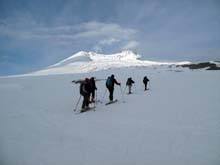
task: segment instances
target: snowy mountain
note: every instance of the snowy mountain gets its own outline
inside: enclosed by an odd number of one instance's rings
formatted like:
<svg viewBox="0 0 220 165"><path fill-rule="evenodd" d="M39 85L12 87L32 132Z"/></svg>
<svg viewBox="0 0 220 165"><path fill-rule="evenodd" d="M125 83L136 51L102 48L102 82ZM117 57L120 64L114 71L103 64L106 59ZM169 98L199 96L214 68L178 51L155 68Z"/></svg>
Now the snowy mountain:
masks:
<svg viewBox="0 0 220 165"><path fill-rule="evenodd" d="M151 61L141 60L141 56L138 54L136 54L131 51L123 51L120 53L106 55L102 54L98 54L93 52L87 52L81 51L61 61L43 70L32 73L35 75L46 75L53 74L80 73L84 73L98 71L102 70L118 68L131 67L147 67L158 66L167 65L165 66L174 65L178 65L189 64L191 63L186 61L184 62L157 62Z"/></svg>
<svg viewBox="0 0 220 165"><path fill-rule="evenodd" d="M193 70L181 68L163 68L160 63L139 60L140 56L130 52L124 52L112 55L102 55L89 52L80 52L44 70L24 76L0 78L0 165L7 165L62 165L76 164L85 165L89 164L96 165L131 165L135 164L142 165L150 164L163 165L219 165L220 159L220 119L220 88L219 84L220 80L219 71ZM98 90L96 94L98 102L96 106L96 111L90 111L83 113L79 113L82 102L79 93L79 85L71 81L93 76L100 80L96 82ZM105 80L110 74L115 74L116 79L121 82L122 86L115 86L114 97L119 102L106 106L105 104L108 100L108 93L105 86ZM127 95L128 90L125 85L128 77L132 77L136 84L132 88L133 94ZM144 91L142 80L146 74L150 80L149 90ZM147 66L157 65L157 69ZM77 112L72 111L77 106ZM143 66L145 67L132 67L134 66Z"/></svg>

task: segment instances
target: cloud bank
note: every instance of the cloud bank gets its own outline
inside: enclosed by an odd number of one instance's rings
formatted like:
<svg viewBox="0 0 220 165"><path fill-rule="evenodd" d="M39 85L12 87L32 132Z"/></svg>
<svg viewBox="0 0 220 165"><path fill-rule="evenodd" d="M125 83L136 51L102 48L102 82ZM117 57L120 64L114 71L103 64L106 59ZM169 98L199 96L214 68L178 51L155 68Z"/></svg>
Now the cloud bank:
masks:
<svg viewBox="0 0 220 165"><path fill-rule="evenodd" d="M83 42L83 41L92 43L91 49L101 51L102 47L111 46L115 44L123 44L126 46L122 46L121 49L125 49L126 48L131 49L138 45L136 41L132 41L135 37L138 32L137 30L130 28L123 27L115 23L106 23L94 21L83 23L76 25L70 25L50 27L44 27L42 26L30 28L13 28L13 26L2 24L0 26L0 36L7 36L11 38L16 38L20 40L24 40L55 41L57 46L68 46L73 43L78 42Z"/></svg>

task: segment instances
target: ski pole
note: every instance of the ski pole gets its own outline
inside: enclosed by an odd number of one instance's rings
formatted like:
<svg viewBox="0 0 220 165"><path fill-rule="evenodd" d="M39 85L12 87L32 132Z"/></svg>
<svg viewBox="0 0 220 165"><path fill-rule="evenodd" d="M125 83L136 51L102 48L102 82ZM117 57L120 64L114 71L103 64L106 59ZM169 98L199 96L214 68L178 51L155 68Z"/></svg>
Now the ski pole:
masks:
<svg viewBox="0 0 220 165"><path fill-rule="evenodd" d="M120 87L122 98L123 104L125 102L124 99L123 92L122 91L122 87L120 85Z"/></svg>
<svg viewBox="0 0 220 165"><path fill-rule="evenodd" d="M96 96L95 101L95 105L97 105L98 98L97 97L97 89L96 91Z"/></svg>
<svg viewBox="0 0 220 165"><path fill-rule="evenodd" d="M135 92L136 94L137 92L137 91L135 83L134 82Z"/></svg>
<svg viewBox="0 0 220 165"><path fill-rule="evenodd" d="M105 92L102 98L102 102L104 102L104 99L107 92L107 87L105 91Z"/></svg>
<svg viewBox="0 0 220 165"><path fill-rule="evenodd" d="M74 111L76 111L79 103L81 99L81 94L78 100L74 109Z"/></svg>
<svg viewBox="0 0 220 165"><path fill-rule="evenodd" d="M127 86L128 85L126 85L123 91L123 93L125 93Z"/></svg>
<svg viewBox="0 0 220 165"><path fill-rule="evenodd" d="M95 91L95 97L94 108L94 112L96 110L95 107L96 109L97 101L97 91Z"/></svg>

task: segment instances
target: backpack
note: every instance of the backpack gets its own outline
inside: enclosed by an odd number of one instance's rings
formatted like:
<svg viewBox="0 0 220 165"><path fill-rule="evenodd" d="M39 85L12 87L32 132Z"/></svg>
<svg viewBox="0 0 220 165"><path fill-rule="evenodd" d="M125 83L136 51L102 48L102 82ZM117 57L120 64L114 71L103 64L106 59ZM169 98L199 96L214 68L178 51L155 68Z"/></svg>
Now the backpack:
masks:
<svg viewBox="0 0 220 165"><path fill-rule="evenodd" d="M113 82L111 77L108 77L106 81L106 87L112 87L113 86Z"/></svg>
<svg viewBox="0 0 220 165"><path fill-rule="evenodd" d="M126 84L128 86L132 85L132 79L130 78L128 78Z"/></svg>
<svg viewBox="0 0 220 165"><path fill-rule="evenodd" d="M147 77L145 76L143 80L143 84L144 82L145 84L149 81Z"/></svg>
<svg viewBox="0 0 220 165"><path fill-rule="evenodd" d="M90 84L89 84L86 82L82 82L80 85L80 94L83 96L90 94L89 93Z"/></svg>

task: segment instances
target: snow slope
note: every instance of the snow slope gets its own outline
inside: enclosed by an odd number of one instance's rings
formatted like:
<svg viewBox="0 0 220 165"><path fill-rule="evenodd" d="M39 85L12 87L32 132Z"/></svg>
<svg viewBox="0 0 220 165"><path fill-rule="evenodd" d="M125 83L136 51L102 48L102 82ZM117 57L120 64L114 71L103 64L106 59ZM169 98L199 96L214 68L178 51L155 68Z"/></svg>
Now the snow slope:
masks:
<svg viewBox="0 0 220 165"><path fill-rule="evenodd" d="M191 63L186 61L184 62L163 62L145 61L140 59L141 57L140 55L136 54L131 51L123 51L120 53L113 54L107 55L101 54L97 54L93 52L87 52L81 51L68 58L61 61L45 69L36 72L31 74L32 75L40 75L61 74L81 73L85 73L95 71L105 70L109 69L127 67L146 67L159 66L166 65L166 66L173 65L177 65L187 64Z"/></svg>
<svg viewBox="0 0 220 165"><path fill-rule="evenodd" d="M72 164L83 165L124 165L132 165L136 164L141 165L151 164L162 165L220 165L220 159L220 89L219 82L220 80L219 71L207 71L199 70L195 71L185 70L143 68L120 68L89 73L57 75L16 77L6 78L0 78L0 165L37 165L41 164L46 165L68 165ZM79 97L79 86L71 83L71 80L94 76L103 80L114 72L116 78L122 83L122 90L124 90L126 79L131 76L136 82L133 88L134 95L124 95L125 104L122 101L122 95L118 86L115 87L115 96L120 102L107 106L103 104L98 104L95 112L91 111L77 115L72 111ZM105 81L98 81L98 99L102 99L105 92ZM150 90L146 92L143 91L142 79L145 74L150 78ZM106 95L102 101L108 102L108 96ZM66 60L57 65L67 65ZM54 71L49 69L45 74ZM90 57L85 59L90 60Z"/></svg>

